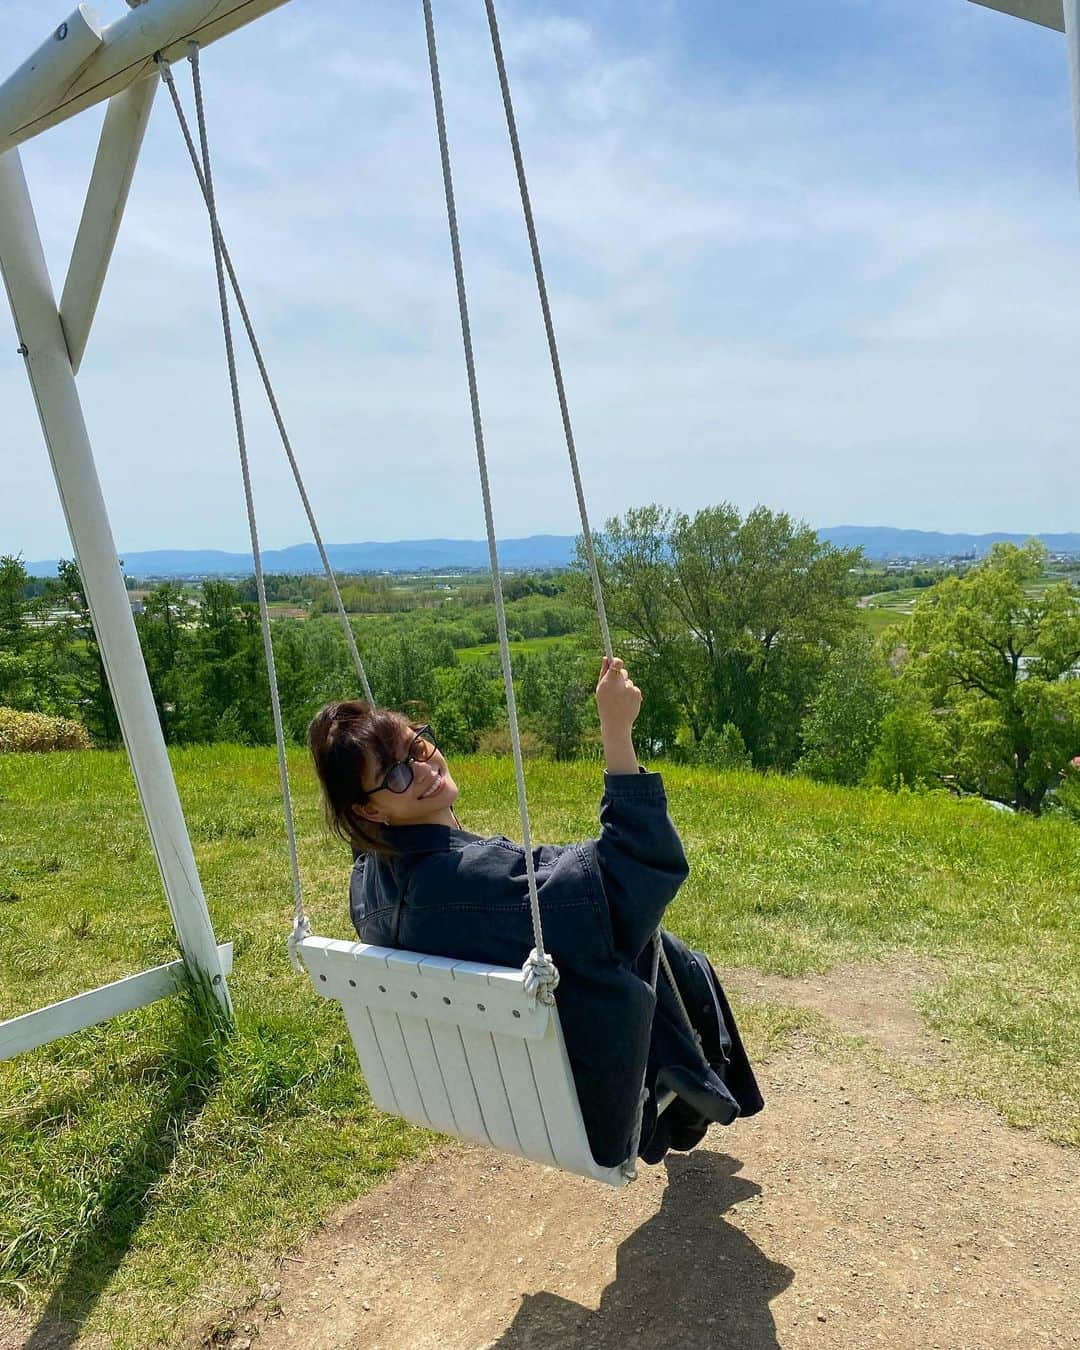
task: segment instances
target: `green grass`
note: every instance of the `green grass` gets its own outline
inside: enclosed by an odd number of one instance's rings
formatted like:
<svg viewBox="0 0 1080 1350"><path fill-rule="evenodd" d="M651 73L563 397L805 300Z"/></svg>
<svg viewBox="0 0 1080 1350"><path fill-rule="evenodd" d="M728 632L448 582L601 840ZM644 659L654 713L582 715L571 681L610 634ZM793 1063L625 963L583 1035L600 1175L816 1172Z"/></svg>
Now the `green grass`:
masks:
<svg viewBox="0 0 1080 1350"><path fill-rule="evenodd" d="M863 608L856 611L859 621L869 632L872 636L876 637L889 628L905 622L909 616L906 611L881 607L879 608Z"/></svg>
<svg viewBox="0 0 1080 1350"><path fill-rule="evenodd" d="M580 637L571 636L561 636L529 638L511 642L509 646L512 657L525 653L537 653L580 641ZM457 649L458 661L477 661L492 656L498 657L499 648L498 641Z"/></svg>
<svg viewBox="0 0 1080 1350"><path fill-rule="evenodd" d="M432 1138L373 1111L353 1064L338 1011L290 971L284 955L291 905L272 751L214 747L173 753L173 762L219 939L234 940L237 1031L229 1038L210 1029L188 1000L171 999L0 1066L0 1296L52 1304L120 1347L177 1343L179 1329L244 1293L263 1262L293 1245L335 1206L360 1194L403 1158L433 1146ZM1077 878L1080 874L1080 830L1063 820L1014 818L944 796L902 796L673 766L665 770L673 815L686 843L693 874L669 912L670 925L722 964L793 974L908 951L937 957L946 978L925 1000L925 1013L956 1054L949 1089L989 1103L1011 1121L1063 1141L1080 1138L1077 1098ZM0 757L0 1016L9 1016L173 956L171 929L126 761L120 754L91 753ZM345 897L347 856L322 830L307 757L297 750L291 763L308 906L319 932L350 937ZM579 839L596 831L599 765L529 765L534 833L543 840ZM473 758L456 762L463 821L478 833L518 832L510 761ZM752 1046L761 1055L806 1015L750 1004L745 1013Z"/></svg>

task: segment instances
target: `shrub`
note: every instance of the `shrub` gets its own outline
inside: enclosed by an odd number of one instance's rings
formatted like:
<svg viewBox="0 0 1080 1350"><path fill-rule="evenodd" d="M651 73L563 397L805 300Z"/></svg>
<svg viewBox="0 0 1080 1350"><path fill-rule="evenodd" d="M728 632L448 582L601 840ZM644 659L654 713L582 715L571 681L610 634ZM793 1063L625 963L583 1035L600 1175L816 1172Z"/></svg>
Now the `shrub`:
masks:
<svg viewBox="0 0 1080 1350"><path fill-rule="evenodd" d="M1049 794L1050 798L1049 804L1052 808L1062 812L1075 821L1080 822L1080 765L1075 758L1066 769L1056 792Z"/></svg>
<svg viewBox="0 0 1080 1350"><path fill-rule="evenodd" d="M26 712L0 706L0 752L39 752L89 749L91 744L89 734L81 724L75 721L33 712Z"/></svg>
<svg viewBox="0 0 1080 1350"><path fill-rule="evenodd" d="M880 741L872 753L863 782L867 785L895 790L903 787L913 788L933 786L948 765L948 748L945 732L932 711L912 700L899 705L886 714L881 724Z"/></svg>
<svg viewBox="0 0 1080 1350"><path fill-rule="evenodd" d="M800 729L805 751L797 767L818 781L855 785L866 771L872 754L880 739L882 722L887 712L890 697L888 667L869 635L857 630L848 636L829 655L823 677Z"/></svg>
<svg viewBox="0 0 1080 1350"><path fill-rule="evenodd" d="M482 731L478 738L477 752L481 755L500 757L512 756L512 746L510 733L508 727L502 726ZM535 758L542 755L543 747L540 738L532 731L522 729L520 735L523 758Z"/></svg>
<svg viewBox="0 0 1080 1350"><path fill-rule="evenodd" d="M752 762L740 731L732 722L726 722L718 733L713 727L708 729L694 750L692 762L721 771L752 769Z"/></svg>

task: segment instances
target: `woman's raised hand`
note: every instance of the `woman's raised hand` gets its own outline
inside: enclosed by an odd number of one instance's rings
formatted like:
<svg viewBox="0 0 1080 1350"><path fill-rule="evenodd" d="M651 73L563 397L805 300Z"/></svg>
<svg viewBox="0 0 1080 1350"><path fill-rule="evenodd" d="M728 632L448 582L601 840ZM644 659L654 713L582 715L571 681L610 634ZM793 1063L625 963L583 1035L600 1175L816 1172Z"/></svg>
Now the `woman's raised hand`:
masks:
<svg viewBox="0 0 1080 1350"><path fill-rule="evenodd" d="M604 657L596 690L596 698L602 736L618 737L628 735L640 711L643 697L641 691L632 681L622 659Z"/></svg>

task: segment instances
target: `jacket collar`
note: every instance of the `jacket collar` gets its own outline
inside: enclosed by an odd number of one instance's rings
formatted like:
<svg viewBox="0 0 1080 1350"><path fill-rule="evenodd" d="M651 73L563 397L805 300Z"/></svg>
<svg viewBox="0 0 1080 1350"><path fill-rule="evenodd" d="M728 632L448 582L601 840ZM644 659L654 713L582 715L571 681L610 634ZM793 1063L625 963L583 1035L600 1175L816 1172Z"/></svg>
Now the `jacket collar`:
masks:
<svg viewBox="0 0 1080 1350"><path fill-rule="evenodd" d="M460 850L468 843L475 841L481 837L466 831L442 825L432 824L398 826L383 825L380 832L382 840L397 852L403 854Z"/></svg>

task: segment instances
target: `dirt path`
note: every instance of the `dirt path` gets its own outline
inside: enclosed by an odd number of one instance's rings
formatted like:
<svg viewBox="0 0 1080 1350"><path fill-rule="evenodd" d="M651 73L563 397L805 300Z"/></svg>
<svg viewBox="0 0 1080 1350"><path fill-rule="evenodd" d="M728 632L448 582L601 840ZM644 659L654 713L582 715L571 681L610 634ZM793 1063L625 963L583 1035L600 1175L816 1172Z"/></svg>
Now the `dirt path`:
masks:
<svg viewBox="0 0 1080 1350"><path fill-rule="evenodd" d="M995 1350L999 1347L1080 1346L1076 1156L1007 1126L979 1107L923 1103L886 1076L799 1043L764 1067L767 1112L727 1131L715 1128L702 1148L643 1172L638 1184L620 1193L477 1150L453 1150L405 1170L336 1217L281 1271L255 1308L236 1316L232 1350L302 1347L306 1350L521 1350L570 1346L593 1350L729 1347L745 1350L888 1346L892 1350ZM842 971L797 983L738 973L731 980L743 991L816 1008L896 1053L914 1057L937 1052L910 1006L908 991L933 977L928 967Z"/></svg>

